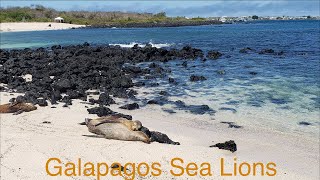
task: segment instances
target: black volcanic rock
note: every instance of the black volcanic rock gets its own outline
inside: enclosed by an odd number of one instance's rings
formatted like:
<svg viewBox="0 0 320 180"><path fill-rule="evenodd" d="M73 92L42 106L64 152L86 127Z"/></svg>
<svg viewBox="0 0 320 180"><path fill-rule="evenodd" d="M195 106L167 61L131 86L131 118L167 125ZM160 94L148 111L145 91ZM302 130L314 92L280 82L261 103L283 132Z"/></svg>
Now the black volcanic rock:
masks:
<svg viewBox="0 0 320 180"><path fill-rule="evenodd" d="M237 147L236 143L232 140L228 141L227 141L223 143L218 143L214 145L210 146L211 147L218 147L220 149L228 150L232 152L232 153L236 151L237 151Z"/></svg>
<svg viewBox="0 0 320 180"><path fill-rule="evenodd" d="M19 103L23 103L27 102L27 98L23 96L20 95L16 97L15 102Z"/></svg>
<svg viewBox="0 0 320 180"><path fill-rule="evenodd" d="M61 102L64 102L66 106L67 105L72 105L72 101L70 97L68 96L64 96L61 100Z"/></svg>
<svg viewBox="0 0 320 180"><path fill-rule="evenodd" d="M114 104L115 102L110 96L110 95L106 93L102 93L102 95L101 93L97 102L98 104L103 105L107 105Z"/></svg>
<svg viewBox="0 0 320 180"><path fill-rule="evenodd" d="M193 75L190 76L190 81L194 82L197 81L203 81L207 79L203 76Z"/></svg>
<svg viewBox="0 0 320 180"><path fill-rule="evenodd" d="M153 62L153 64L152 62L149 66L149 68L161 68L161 66L160 65Z"/></svg>
<svg viewBox="0 0 320 180"><path fill-rule="evenodd" d="M143 82L137 82L133 84L135 85L133 86L140 87L145 86L145 83Z"/></svg>
<svg viewBox="0 0 320 180"><path fill-rule="evenodd" d="M239 129L237 128L241 128L243 127L238 125L233 122L221 121L220 123L224 124L228 124L228 128L234 128Z"/></svg>
<svg viewBox="0 0 320 180"><path fill-rule="evenodd" d="M57 104L57 100L58 102L62 97L60 91L55 91L51 92L51 97L50 98L51 104Z"/></svg>
<svg viewBox="0 0 320 180"><path fill-rule="evenodd" d="M57 90L61 92L65 92L70 89L73 89L74 87L73 83L68 79L61 79L63 80L59 80L53 84L53 87Z"/></svg>
<svg viewBox="0 0 320 180"><path fill-rule="evenodd" d="M249 53L247 52L252 51L254 50L248 47L242 49L238 52L243 53Z"/></svg>
<svg viewBox="0 0 320 180"><path fill-rule="evenodd" d="M188 65L187 61L184 61L182 64L182 66L186 68Z"/></svg>
<svg viewBox="0 0 320 180"><path fill-rule="evenodd" d="M235 113L238 111L236 109L232 108L225 107L221 107L220 109L219 107L219 110L228 111L232 111L230 112Z"/></svg>
<svg viewBox="0 0 320 180"><path fill-rule="evenodd" d="M216 111L212 109L207 105L186 105L183 101L179 100L173 102L173 105L175 105L177 109L181 110L188 111L193 114L207 114L205 113L209 114L214 115L212 114L216 113Z"/></svg>
<svg viewBox="0 0 320 180"><path fill-rule="evenodd" d="M272 54L276 52L272 49L264 49L260 51L259 54Z"/></svg>
<svg viewBox="0 0 320 180"><path fill-rule="evenodd" d="M207 105L190 105L188 106L187 107L187 108L191 113L196 114L204 114L210 111L214 111Z"/></svg>
<svg viewBox="0 0 320 180"><path fill-rule="evenodd" d="M161 91L160 90L159 95L166 96L170 95L169 94L169 93L165 91Z"/></svg>
<svg viewBox="0 0 320 180"><path fill-rule="evenodd" d="M171 83L176 84L177 83L174 78L170 78L169 76L168 80L170 84Z"/></svg>
<svg viewBox="0 0 320 180"><path fill-rule="evenodd" d="M93 104L98 104L104 106L115 103L111 97L128 98L135 98L135 92L128 89L134 86L159 85L152 78L148 83L142 82L134 84L131 78L149 75L155 78L162 78L166 77L170 70L163 68L159 64L153 62L165 62L178 59L184 61L192 59L199 59L203 58L203 54L202 50L186 46L180 49L154 48L150 44L143 47L123 48L119 46L91 46L87 43L77 45L72 45L66 46L56 45L48 48L9 50L0 49L0 83L8 84L8 90L14 89L20 93L25 93L23 101L29 102L35 104L39 103L45 105L44 101L50 101L52 105L62 101L65 107L72 105L72 99L87 100L87 90L96 90L100 92L108 92L105 94L101 94L98 100L88 100ZM135 65L144 62L150 62L149 68L142 68ZM32 81L27 82L20 76L32 74ZM100 114L106 114L107 111L101 110ZM169 82L173 82L172 78ZM45 99L39 101L37 99Z"/></svg>
<svg viewBox="0 0 320 180"><path fill-rule="evenodd" d="M311 123L303 121L302 121L297 124L307 126L311 125Z"/></svg>
<svg viewBox="0 0 320 180"><path fill-rule="evenodd" d="M102 116L113 115L117 115L118 117L122 117L128 119L128 120L132 120L132 116L131 115L127 115L120 113L115 112L108 108L107 107L99 106L100 107L96 107L87 109L88 113L91 114L97 114L97 116L102 117Z"/></svg>
<svg viewBox="0 0 320 180"><path fill-rule="evenodd" d="M27 102L34 104L37 104L37 98L41 97L40 96L39 93L38 93L34 91L29 91L25 92L24 98L25 97Z"/></svg>
<svg viewBox="0 0 320 180"><path fill-rule="evenodd" d="M285 52L283 51L276 52L275 50L271 49L261 49L263 50L259 51L259 54L272 55L274 55L281 56L285 54Z"/></svg>
<svg viewBox="0 0 320 180"><path fill-rule="evenodd" d="M112 83L111 81L111 86L117 88L129 88L133 86L132 80L129 77L125 76L121 76L119 77L113 78Z"/></svg>
<svg viewBox="0 0 320 180"><path fill-rule="evenodd" d="M88 109L86 110L90 113L88 114L98 114L96 115L100 117L110 115L115 113L110 109L109 108L100 106L101 107L96 107Z"/></svg>
<svg viewBox="0 0 320 180"><path fill-rule="evenodd" d="M82 92L75 90L68 90L66 93L67 97L68 95L70 99L80 99L84 97L86 97L86 95L84 91Z"/></svg>
<svg viewBox="0 0 320 180"><path fill-rule="evenodd" d="M207 58L211 59L215 59L213 60L220 58L222 55L223 54L217 51L212 50L208 52L207 57Z"/></svg>
<svg viewBox="0 0 320 180"><path fill-rule="evenodd" d="M128 104L118 107L122 109L132 110L139 109L139 105L136 103L131 103L133 104Z"/></svg>
<svg viewBox="0 0 320 180"><path fill-rule="evenodd" d="M226 74L225 70L217 70L217 72L216 70L217 74L222 75Z"/></svg>
<svg viewBox="0 0 320 180"><path fill-rule="evenodd" d="M143 71L140 67L132 66L127 66L121 69L123 70L123 71L130 74L137 74L135 75L142 73Z"/></svg>
<svg viewBox="0 0 320 180"><path fill-rule="evenodd" d="M96 103L100 105L101 106L106 105L104 106L109 106L111 104L115 104L115 102L110 96L108 93L101 93L99 96L98 100L96 100L92 98L91 98L88 100L92 106L93 105Z"/></svg>
<svg viewBox="0 0 320 180"><path fill-rule="evenodd" d="M42 107L47 106L48 106L48 104L46 100L44 99L37 99L37 104Z"/></svg>
<svg viewBox="0 0 320 180"><path fill-rule="evenodd" d="M152 99L154 100L150 100L146 103L149 104L161 104L158 100Z"/></svg>

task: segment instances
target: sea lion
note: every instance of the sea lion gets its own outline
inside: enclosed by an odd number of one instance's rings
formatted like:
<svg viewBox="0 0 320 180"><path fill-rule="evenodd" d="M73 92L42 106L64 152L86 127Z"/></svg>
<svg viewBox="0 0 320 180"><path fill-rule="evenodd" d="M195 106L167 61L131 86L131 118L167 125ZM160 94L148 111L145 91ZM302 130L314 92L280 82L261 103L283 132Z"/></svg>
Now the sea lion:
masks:
<svg viewBox="0 0 320 180"><path fill-rule="evenodd" d="M0 113L13 113L20 112L24 111L22 112L27 112L32 111L37 109L37 107L30 103L16 102L12 102L14 103L11 103L0 105Z"/></svg>
<svg viewBox="0 0 320 180"><path fill-rule="evenodd" d="M159 132L155 131L151 131L147 128L145 127L143 127L139 130L143 132L150 138L151 142L157 142L167 144L180 145L180 143L178 142L172 141L166 134Z"/></svg>
<svg viewBox="0 0 320 180"><path fill-rule="evenodd" d="M132 122L131 127L126 125L124 125L128 122L124 123L120 123L122 122L126 122L122 120L117 120L116 118L113 122L113 120L101 120L101 118L97 118L99 119L86 119L86 124L88 128L89 132L99 135L102 135L107 139L123 140L128 141L141 141L146 143L150 143L150 138L144 133L140 131L133 131L134 127L133 123ZM101 121L105 121L102 124Z"/></svg>
<svg viewBox="0 0 320 180"><path fill-rule="evenodd" d="M131 130L134 131L139 131L141 129L142 125L143 124L139 121L135 121L129 120L125 118L120 117L113 115L109 116L105 116L94 119L94 121L100 121L94 126L98 126L105 123L121 123Z"/></svg>

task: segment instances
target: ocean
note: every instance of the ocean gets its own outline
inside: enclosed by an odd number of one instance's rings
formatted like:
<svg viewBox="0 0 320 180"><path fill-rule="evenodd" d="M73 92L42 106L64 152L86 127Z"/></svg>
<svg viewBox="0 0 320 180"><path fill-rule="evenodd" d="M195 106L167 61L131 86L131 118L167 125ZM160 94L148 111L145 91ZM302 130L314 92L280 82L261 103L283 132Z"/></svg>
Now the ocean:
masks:
<svg viewBox="0 0 320 180"><path fill-rule="evenodd" d="M223 121L232 121L244 127L249 126L257 126L282 132L313 137L318 137L320 122L320 88L319 84L320 76L320 21L308 21L263 21L251 23L232 24L205 26L160 28L90 29L82 29L24 32L9 32L1 33L1 49L48 47L59 44L63 45L89 43L95 45L107 44L131 47L136 43L143 47L147 42L158 48L180 48L186 45L201 49L206 52L210 50L216 50L224 54L217 60L199 60L188 61L188 68L183 67L179 59L162 64L173 71L168 75L176 80L178 84L170 84L167 79L159 78L152 81L159 83L158 87L149 87L149 90L153 91L155 96L161 91L167 91L170 95L170 99L183 101L189 105L200 105L204 104L216 111L214 118ZM191 74L206 76L207 80L199 82L190 82L189 78ZM258 54L262 49L272 49L280 54ZM175 113L190 113L171 107ZM240 50L247 47L252 48L246 53L241 53ZM312 125L301 125L300 122L306 122ZM149 63L145 63L138 66L147 66ZM145 79L135 79L140 82Z"/></svg>

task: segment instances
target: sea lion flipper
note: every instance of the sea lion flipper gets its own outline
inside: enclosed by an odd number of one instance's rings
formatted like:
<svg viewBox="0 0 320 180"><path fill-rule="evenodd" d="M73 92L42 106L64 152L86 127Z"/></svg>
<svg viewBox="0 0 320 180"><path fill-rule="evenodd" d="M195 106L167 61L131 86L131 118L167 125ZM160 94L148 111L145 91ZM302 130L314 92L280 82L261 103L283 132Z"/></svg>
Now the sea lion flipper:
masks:
<svg viewBox="0 0 320 180"><path fill-rule="evenodd" d="M81 125L86 125L88 123L84 122L82 122L77 124Z"/></svg>
<svg viewBox="0 0 320 180"><path fill-rule="evenodd" d="M15 112L14 111L13 115L18 115L24 112L23 110L19 110Z"/></svg>

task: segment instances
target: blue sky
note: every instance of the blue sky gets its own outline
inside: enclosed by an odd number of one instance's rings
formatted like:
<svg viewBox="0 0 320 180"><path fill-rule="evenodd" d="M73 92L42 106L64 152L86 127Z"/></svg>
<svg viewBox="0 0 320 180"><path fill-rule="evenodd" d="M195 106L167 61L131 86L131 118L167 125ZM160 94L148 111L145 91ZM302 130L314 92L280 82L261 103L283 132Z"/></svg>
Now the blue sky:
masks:
<svg viewBox="0 0 320 180"><path fill-rule="evenodd" d="M277 16L288 15L293 16L306 15L319 16L319 7L320 5L318 0L306 0L302 1L296 0L285 0L279 1L275 0L271 1L257 0L253 0L241 1L243 0L233 1L229 0L225 1L217 1L213 0L209 1L180 1L176 0L158 1L152 0L130 1L89 1L91 0L83 1L25 1L9 0L11 1L1 0L1 7L16 6L29 6L33 4L39 4L59 10L78 10L101 11L115 11L138 12L148 12L155 13L163 11L167 13L170 16L185 16L189 17L202 16L206 17L211 16L243 16L256 14L262 16L270 15L271 16Z"/></svg>

